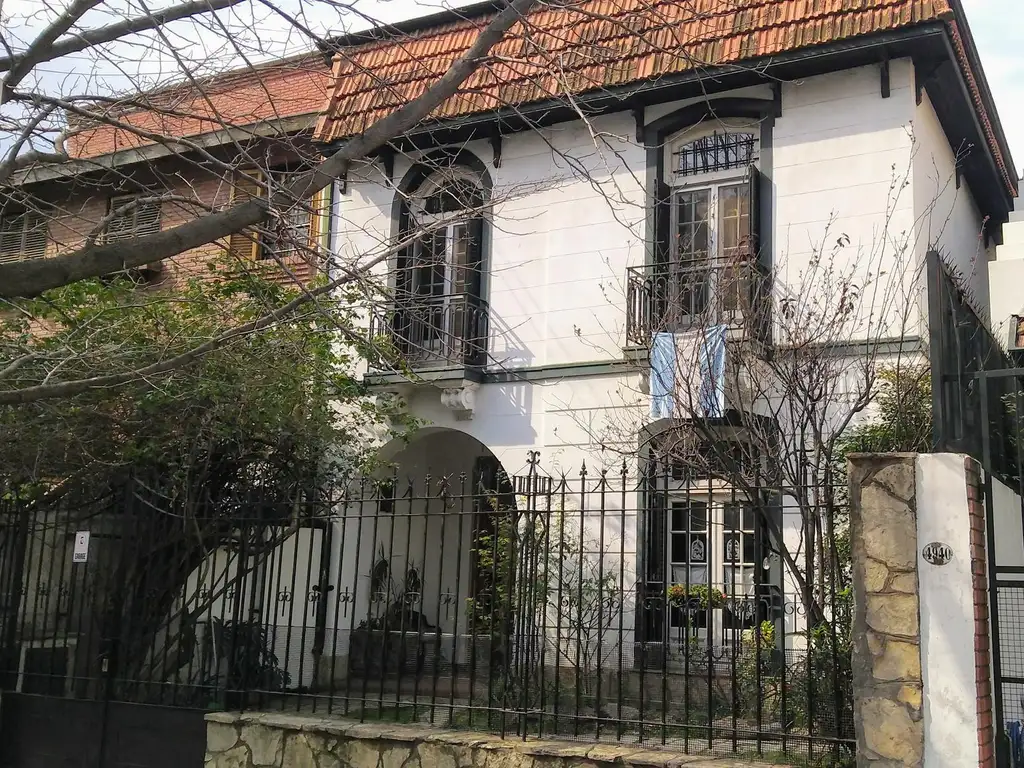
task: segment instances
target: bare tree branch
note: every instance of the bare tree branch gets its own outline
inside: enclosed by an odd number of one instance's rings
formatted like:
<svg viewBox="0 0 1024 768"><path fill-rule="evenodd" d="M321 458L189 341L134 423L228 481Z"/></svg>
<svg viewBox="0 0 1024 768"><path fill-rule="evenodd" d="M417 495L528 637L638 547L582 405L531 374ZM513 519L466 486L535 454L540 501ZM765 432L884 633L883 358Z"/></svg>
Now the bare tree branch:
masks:
<svg viewBox="0 0 1024 768"><path fill-rule="evenodd" d="M261 222L270 210L309 196L347 173L350 164L411 129L457 91L461 84L484 64L488 52L535 4L538 0L514 0L480 32L471 48L449 68L441 78L421 95L374 123L362 134L351 139L317 167L299 176L294 182L265 199L251 199L223 211L198 218L176 227L121 243L111 243L88 246L50 258L0 264L0 298L32 296L76 281L161 261L182 252L225 237Z"/></svg>
<svg viewBox="0 0 1024 768"><path fill-rule="evenodd" d="M103 0L76 0L65 10L45 29L38 35L26 51L10 69L0 92L0 104L5 103L13 90L32 70L35 66L49 58L51 49L56 40L64 34L88 11L100 4Z"/></svg>
<svg viewBox="0 0 1024 768"><path fill-rule="evenodd" d="M103 44L115 41L128 35L151 30L175 21L237 5L245 0L193 0L173 7L152 12L147 15L77 34L70 39L49 45L45 50L40 50L31 63L30 67ZM27 65L27 53L0 58L0 72L12 70Z"/></svg>

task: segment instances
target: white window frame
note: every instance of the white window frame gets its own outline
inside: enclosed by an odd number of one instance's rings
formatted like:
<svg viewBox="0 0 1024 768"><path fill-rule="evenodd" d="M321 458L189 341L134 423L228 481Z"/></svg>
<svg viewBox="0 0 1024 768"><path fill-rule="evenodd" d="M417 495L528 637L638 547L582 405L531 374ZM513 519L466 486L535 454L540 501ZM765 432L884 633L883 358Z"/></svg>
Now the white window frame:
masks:
<svg viewBox="0 0 1024 768"><path fill-rule="evenodd" d="M674 562L672 558L673 535L678 531L673 526L673 508L675 504L688 505L694 502L706 504L706 547L704 565L710 577L702 581L691 581L689 586L703 585L719 590L729 599L743 598L749 600L756 600L754 585L756 578L752 579L749 589L734 593L734 585L726 577L727 569L736 566L753 566L755 576L760 563L741 560L735 564L726 560L726 532L724 524L724 512L727 505L734 504L744 508L753 506L728 484L720 481L688 483L684 481L670 481L667 491L665 514L666 560L664 564L666 577L665 588L678 584L686 586L686 582L676 580L676 567L685 576L685 569L695 567L692 560L686 563ZM665 618L672 639L695 637L702 641L708 640L708 631L720 647L729 647L739 636L739 631L724 629L724 609L708 610L707 626L690 630L673 623L673 611L668 611ZM740 581L735 587L743 586Z"/></svg>
<svg viewBox="0 0 1024 768"><path fill-rule="evenodd" d="M670 209L670 252L667 278L670 306L681 308L677 319L682 326L703 322L739 325L744 321L741 308L724 309L720 288L721 277L727 268L727 263L722 251L719 223L720 200L723 189L736 186L742 187L749 182L749 165L756 163L760 155L760 126L757 121L734 119L711 121L678 133L666 142L663 160L663 176L671 190ZM684 175L678 172L676 154L680 148L715 133L750 134L754 137L749 163L740 167L717 171ZM707 266L683 266L681 258L677 251L679 226L679 195L694 192L708 191L707 228ZM701 272L707 273L706 281L705 314L697 314L681 311L684 295L691 295L682 287L687 283L697 286ZM752 226L755 212L751 210L747 213Z"/></svg>

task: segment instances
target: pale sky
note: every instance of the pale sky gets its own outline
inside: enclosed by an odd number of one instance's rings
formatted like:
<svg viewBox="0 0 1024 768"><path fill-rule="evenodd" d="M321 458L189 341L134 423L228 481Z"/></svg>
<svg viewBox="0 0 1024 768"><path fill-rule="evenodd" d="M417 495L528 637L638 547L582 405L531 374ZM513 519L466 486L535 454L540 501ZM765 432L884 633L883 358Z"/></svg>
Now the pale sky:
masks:
<svg viewBox="0 0 1024 768"><path fill-rule="evenodd" d="M181 77L183 61L199 75L241 64L241 58L256 60L309 48L309 39L260 3L250 2L217 14L217 20L206 19L176 23L166 30L167 39L155 44L151 36L135 36L133 43L123 43L97 55L84 53L42 65L38 75L46 80L46 88L72 94L124 92L138 86L150 87ZM1018 171L1024 166L1024 19L1024 0L962 0ZM389 22L436 12L449 2L442 0L275 0L275 5L300 19L304 25L319 34L333 34L370 25L371 20ZM4 41L17 48L46 22L53 5L65 6L68 0L0 0ZM145 0L109 0L85 17L89 27L123 19L125 8L137 8ZM175 4L178 0L148 0L149 9ZM225 29L231 30L231 43L226 42ZM6 143L0 134L0 146Z"/></svg>
<svg viewBox="0 0 1024 768"><path fill-rule="evenodd" d="M1024 2L1020 0L962 0L982 61L984 71L990 85L1003 128L1008 140L1018 174L1024 165L1024 17Z"/></svg>

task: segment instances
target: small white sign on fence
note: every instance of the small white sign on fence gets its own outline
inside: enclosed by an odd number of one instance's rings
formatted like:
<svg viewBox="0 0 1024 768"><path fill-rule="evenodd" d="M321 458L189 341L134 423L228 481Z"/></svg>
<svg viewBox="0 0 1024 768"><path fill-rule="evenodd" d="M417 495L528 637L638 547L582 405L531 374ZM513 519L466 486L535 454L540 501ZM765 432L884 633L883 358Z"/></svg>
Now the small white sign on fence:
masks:
<svg viewBox="0 0 1024 768"><path fill-rule="evenodd" d="M90 531L77 531L75 537L75 543L73 553L73 563L83 563L87 562L89 549L90 535Z"/></svg>

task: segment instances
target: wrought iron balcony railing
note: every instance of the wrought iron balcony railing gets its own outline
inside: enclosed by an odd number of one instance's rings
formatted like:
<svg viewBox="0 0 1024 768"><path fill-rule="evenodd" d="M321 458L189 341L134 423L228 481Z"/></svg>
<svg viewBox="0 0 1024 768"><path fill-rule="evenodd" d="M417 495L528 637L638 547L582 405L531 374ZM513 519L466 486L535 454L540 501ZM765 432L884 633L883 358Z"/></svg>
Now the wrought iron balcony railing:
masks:
<svg viewBox="0 0 1024 768"><path fill-rule="evenodd" d="M370 339L390 345L406 364L414 368L456 368L482 366L486 361L486 347L488 327L488 304L479 297L468 294L423 297L407 296L390 305L376 309L370 318Z"/></svg>
<svg viewBox="0 0 1024 768"><path fill-rule="evenodd" d="M626 336L628 345L649 346L653 334L660 332L673 332L706 326L723 324L744 330L748 335L759 336L764 330L764 322L770 298L766 290L767 280L763 267L752 261L724 260L678 261L628 268L626 285Z"/></svg>

